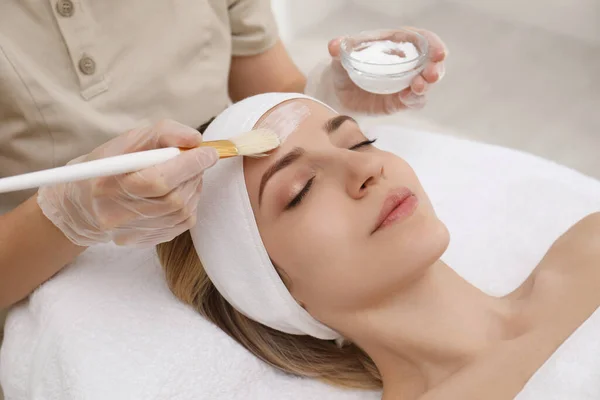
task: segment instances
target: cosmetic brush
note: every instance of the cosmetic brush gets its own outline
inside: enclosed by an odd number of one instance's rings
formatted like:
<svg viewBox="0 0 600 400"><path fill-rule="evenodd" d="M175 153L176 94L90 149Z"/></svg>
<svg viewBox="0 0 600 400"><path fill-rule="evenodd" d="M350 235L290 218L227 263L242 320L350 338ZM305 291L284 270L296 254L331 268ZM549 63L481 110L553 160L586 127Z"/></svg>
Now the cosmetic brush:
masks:
<svg viewBox="0 0 600 400"><path fill-rule="evenodd" d="M167 161L190 149L173 147L137 152L59 167L0 179L0 193L10 192L75 181L135 172ZM279 146L280 142L279 137L274 132L264 129L258 129L240 135L228 140L207 141L202 143L197 147L212 147L216 149L220 159L241 156L260 157Z"/></svg>

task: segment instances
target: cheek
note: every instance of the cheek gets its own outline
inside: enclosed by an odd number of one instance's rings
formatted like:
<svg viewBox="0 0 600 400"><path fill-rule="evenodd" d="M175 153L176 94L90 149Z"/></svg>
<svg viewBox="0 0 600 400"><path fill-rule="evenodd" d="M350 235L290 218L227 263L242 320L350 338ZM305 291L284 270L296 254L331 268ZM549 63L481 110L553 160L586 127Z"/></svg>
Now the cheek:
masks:
<svg viewBox="0 0 600 400"><path fill-rule="evenodd" d="M315 207L314 211L304 213L300 216L281 221L276 224L264 233L265 244L271 256L296 282L313 279L326 270L322 266L326 264L331 264L352 239L351 234L354 229L346 214L342 213L339 208L335 211L329 211L324 207Z"/></svg>
<svg viewBox="0 0 600 400"><path fill-rule="evenodd" d="M319 228L300 229L284 238L273 236L268 239L270 243L279 242L272 253L273 261L286 272L291 282L290 290L293 297L314 317L326 323L334 321L334 316L342 312L351 312L362 309L367 305L376 303L382 300L382 292L389 293L390 279L394 279L394 272L388 269L389 264L378 262L377 248L366 237L358 238L347 233L350 227L341 223L336 225L332 222L339 222L329 214L328 225L319 225Z"/></svg>
<svg viewBox="0 0 600 400"><path fill-rule="evenodd" d="M363 232L357 219L352 217L356 212L351 204L341 201L335 201L333 206L323 198L314 197L310 205L305 203L268 228L261 231L265 245L273 261L286 272L292 283L292 293L296 299L310 307L311 304L327 304L332 285L339 281L340 277L349 267L357 252L364 243L364 238L361 240L357 232ZM353 254L349 253L348 248L354 249Z"/></svg>

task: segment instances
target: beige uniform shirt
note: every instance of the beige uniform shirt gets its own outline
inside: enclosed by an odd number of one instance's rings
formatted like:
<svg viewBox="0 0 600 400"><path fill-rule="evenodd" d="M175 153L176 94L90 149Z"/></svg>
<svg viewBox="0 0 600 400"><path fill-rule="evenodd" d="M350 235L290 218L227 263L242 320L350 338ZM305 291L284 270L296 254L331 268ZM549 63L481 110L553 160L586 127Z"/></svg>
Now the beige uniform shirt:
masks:
<svg viewBox="0 0 600 400"><path fill-rule="evenodd" d="M268 0L1 0L0 5L0 177L60 166L120 134L141 124L169 118L196 128L225 108L228 102L227 84L231 55L253 55L263 52L275 43L278 36ZM35 192L28 191L0 195L0 210L12 209Z"/></svg>
<svg viewBox="0 0 600 400"><path fill-rule="evenodd" d="M228 105L227 83L231 57L258 54L273 46L277 39L276 27L270 8L270 0L0 0L0 177L4 177L62 165L120 134L141 124L169 118L196 128L221 111ZM36 191L0 194L0 213L12 209ZM2 340L3 313L0 309L0 344Z"/></svg>

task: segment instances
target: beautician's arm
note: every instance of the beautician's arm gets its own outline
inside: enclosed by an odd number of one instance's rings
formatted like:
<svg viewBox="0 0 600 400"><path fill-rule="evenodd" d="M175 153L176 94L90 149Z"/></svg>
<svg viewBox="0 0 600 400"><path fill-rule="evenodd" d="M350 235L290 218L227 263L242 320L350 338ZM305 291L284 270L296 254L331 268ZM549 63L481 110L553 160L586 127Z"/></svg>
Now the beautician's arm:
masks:
<svg viewBox="0 0 600 400"><path fill-rule="evenodd" d="M44 216L38 205L34 196L9 213L0 216L0 309L6 308L29 295L36 287L50 278L86 249L84 247L76 246L55 226Z"/></svg>
<svg viewBox="0 0 600 400"><path fill-rule="evenodd" d="M229 84L229 94L232 100L236 102L248 97L261 93L272 92L294 92L303 93L306 83L306 78L296 66L287 52L280 40L272 48L260 54L253 56L233 57L230 69Z"/></svg>

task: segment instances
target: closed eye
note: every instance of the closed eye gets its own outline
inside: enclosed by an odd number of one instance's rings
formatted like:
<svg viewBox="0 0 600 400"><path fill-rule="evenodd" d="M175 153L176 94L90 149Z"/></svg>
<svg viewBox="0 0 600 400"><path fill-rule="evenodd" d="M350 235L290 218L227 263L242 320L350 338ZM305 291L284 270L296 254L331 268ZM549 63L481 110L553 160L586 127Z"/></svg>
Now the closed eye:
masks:
<svg viewBox="0 0 600 400"><path fill-rule="evenodd" d="M312 177L307 183L304 187L291 201L285 208L285 210L289 210L299 205L309 192L314 182L315 177ZM355 145L348 150L356 150L363 147L372 145L377 140L376 138L371 140L366 140Z"/></svg>
<svg viewBox="0 0 600 400"><path fill-rule="evenodd" d="M363 147L371 145L376 142L377 139L376 138L371 140L366 140L355 145L350 148L350 150L355 150L360 148Z"/></svg>
<svg viewBox="0 0 600 400"><path fill-rule="evenodd" d="M292 200L286 207L285 209L288 210L295 207L301 203L301 202L309 191L313 184L315 177L312 177L307 183L304 187Z"/></svg>

